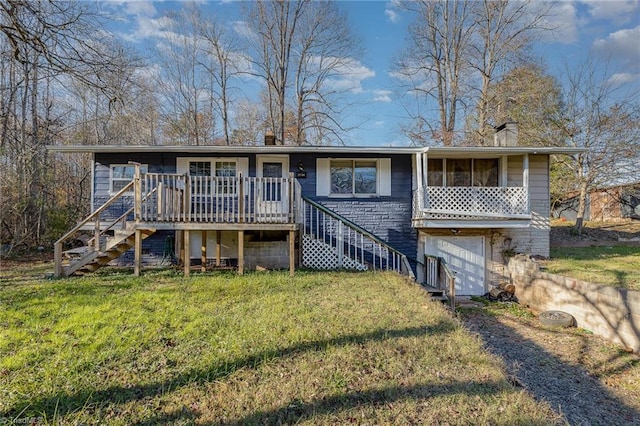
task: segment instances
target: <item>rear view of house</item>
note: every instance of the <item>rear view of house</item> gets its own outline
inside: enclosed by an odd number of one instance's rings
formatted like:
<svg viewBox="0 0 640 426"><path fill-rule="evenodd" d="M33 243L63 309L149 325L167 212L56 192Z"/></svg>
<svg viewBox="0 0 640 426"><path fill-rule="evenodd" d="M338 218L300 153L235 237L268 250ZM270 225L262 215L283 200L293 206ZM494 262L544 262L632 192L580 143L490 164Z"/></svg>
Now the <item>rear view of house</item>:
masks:
<svg viewBox="0 0 640 426"><path fill-rule="evenodd" d="M54 152L83 152L93 154L92 214L56 243L56 276L65 276L90 272L109 262L133 263L138 274L143 264L181 262L187 274L193 266L203 268L230 266L241 271L258 268L293 269L300 267L316 269L391 270L417 277L418 281L433 285L434 271L444 262L455 275L456 294L483 294L502 277L504 260L514 251L549 256L549 155L572 152L555 148L530 148L509 146L433 148L266 146L50 146ZM77 257L63 262L66 245L80 233L89 233L87 248L71 252Z"/></svg>

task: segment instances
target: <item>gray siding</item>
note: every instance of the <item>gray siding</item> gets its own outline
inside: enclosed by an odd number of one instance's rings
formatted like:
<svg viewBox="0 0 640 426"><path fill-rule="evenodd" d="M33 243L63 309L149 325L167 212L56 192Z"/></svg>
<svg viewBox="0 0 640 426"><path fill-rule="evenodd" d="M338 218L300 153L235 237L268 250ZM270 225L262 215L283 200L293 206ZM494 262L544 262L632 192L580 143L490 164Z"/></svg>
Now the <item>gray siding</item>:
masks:
<svg viewBox="0 0 640 426"><path fill-rule="evenodd" d="M532 217L531 224L529 228L506 230L504 233L513 239L512 246L519 252L523 252L533 255L549 257L550 207L549 180L549 157L546 155L530 155L529 160L529 200Z"/></svg>

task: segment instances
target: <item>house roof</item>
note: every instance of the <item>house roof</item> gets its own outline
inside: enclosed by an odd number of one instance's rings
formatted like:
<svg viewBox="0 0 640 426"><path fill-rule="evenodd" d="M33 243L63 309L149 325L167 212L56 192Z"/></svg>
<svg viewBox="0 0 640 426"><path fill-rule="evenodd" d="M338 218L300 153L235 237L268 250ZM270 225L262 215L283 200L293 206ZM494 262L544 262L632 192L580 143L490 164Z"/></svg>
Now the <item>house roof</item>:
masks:
<svg viewBox="0 0 640 426"><path fill-rule="evenodd" d="M471 156L478 157L493 157L502 155L541 154L576 154L587 151L582 148L557 147L422 147L346 146L267 146L263 145L251 146L191 146L145 145L50 145L46 147L51 152L72 153L149 153L161 151L167 153L246 153L273 154L298 153L351 154L412 154L423 153L430 154L440 157Z"/></svg>

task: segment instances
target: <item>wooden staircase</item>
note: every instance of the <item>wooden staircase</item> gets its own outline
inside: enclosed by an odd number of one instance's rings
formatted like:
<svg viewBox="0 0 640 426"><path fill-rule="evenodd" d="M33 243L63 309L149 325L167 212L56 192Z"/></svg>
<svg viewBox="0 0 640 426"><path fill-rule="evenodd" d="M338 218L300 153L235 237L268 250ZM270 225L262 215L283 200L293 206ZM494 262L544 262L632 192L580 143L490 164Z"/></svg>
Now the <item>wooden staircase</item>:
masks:
<svg viewBox="0 0 640 426"><path fill-rule="evenodd" d="M63 236L55 242L54 249L55 277L65 277L73 275L81 275L95 271L117 258L136 245L136 234L139 233L141 241L153 234L155 229L139 227L136 220L131 220L132 216L139 217L139 212L132 207L115 219L110 218L108 214L108 207L133 189L135 181L132 181ZM63 247L86 236L86 232L91 232L94 236L87 241L83 247L70 250L63 251ZM138 206L142 203L137 196L138 202ZM142 198L144 200L149 194Z"/></svg>
<svg viewBox="0 0 640 426"><path fill-rule="evenodd" d="M113 260L119 257L130 249L134 247L135 243L135 228L128 226L123 230L116 231L114 236L108 236L104 249L98 250L92 250L91 246L83 246L82 255L76 258L70 258L69 265L62 265L62 276L82 275L93 272L106 265ZM141 238L145 239L154 233L155 229L140 229ZM78 252L77 248L64 253L70 254Z"/></svg>

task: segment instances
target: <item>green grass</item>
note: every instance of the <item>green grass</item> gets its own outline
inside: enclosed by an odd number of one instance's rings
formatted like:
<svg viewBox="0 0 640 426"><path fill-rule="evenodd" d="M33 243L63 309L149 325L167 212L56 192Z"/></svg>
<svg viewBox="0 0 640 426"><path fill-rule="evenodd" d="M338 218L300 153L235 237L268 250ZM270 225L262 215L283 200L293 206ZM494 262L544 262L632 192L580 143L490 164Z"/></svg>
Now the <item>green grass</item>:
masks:
<svg viewBox="0 0 640 426"><path fill-rule="evenodd" d="M500 361L483 350L478 339L468 334L441 304L429 301L422 289L393 274L320 273L300 272L290 279L287 272L240 275L229 274L196 274L187 279L171 271L146 272L141 278L113 272L99 276L57 280L29 278L27 270L13 274L4 270L0 282L0 419L37 418L41 424L267 424L288 423L327 424L346 423L551 424L558 420L546 405L537 403L522 390L513 388L506 379Z"/></svg>
<svg viewBox="0 0 640 426"><path fill-rule="evenodd" d="M594 283L619 287L631 290L640 290L640 247L612 246L605 246L601 247L551 248L551 259L544 263L549 273L559 274Z"/></svg>

